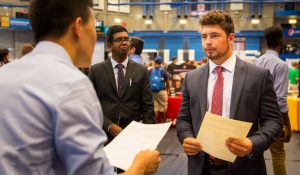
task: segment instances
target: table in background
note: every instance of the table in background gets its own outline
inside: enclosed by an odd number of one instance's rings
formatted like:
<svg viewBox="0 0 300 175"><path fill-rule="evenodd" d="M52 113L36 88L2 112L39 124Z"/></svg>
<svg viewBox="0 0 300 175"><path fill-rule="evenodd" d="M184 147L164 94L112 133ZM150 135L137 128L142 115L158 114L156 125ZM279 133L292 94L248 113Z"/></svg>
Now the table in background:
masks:
<svg viewBox="0 0 300 175"><path fill-rule="evenodd" d="M166 120L167 122L172 121L172 125L171 126L175 127L176 125L176 119L178 115L182 99L182 97L180 96L169 96L168 99L168 107L166 113Z"/></svg>
<svg viewBox="0 0 300 175"><path fill-rule="evenodd" d="M288 96L287 101L289 109L289 116L291 125L291 129L294 131L300 131L300 100L299 98L295 98L289 97Z"/></svg>

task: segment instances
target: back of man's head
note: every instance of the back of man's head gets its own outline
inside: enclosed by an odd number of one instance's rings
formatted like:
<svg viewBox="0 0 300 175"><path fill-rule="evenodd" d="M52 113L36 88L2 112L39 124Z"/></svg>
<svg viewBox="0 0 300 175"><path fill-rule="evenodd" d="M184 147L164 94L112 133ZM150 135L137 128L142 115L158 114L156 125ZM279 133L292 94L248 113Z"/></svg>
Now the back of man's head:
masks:
<svg viewBox="0 0 300 175"><path fill-rule="evenodd" d="M70 25L79 17L81 17L83 24L87 24L91 15L90 10L93 6L93 0L31 0L29 8L29 15L30 21L33 31L36 42L38 42L46 39L47 37L58 38L62 37L67 31Z"/></svg>
<svg viewBox="0 0 300 175"><path fill-rule="evenodd" d="M23 56L29 53L34 49L33 45L29 44L24 44L21 49L21 56Z"/></svg>
<svg viewBox="0 0 300 175"><path fill-rule="evenodd" d="M6 55L7 55L5 50L4 49L0 49L0 62L3 62L6 57Z"/></svg>
<svg viewBox="0 0 300 175"><path fill-rule="evenodd" d="M135 50L134 54L139 55L141 55L142 52L144 47L144 41L141 39L137 37L130 37L131 39L131 43L130 48L133 48L134 46Z"/></svg>
<svg viewBox="0 0 300 175"><path fill-rule="evenodd" d="M172 56L172 61L175 62L179 59L175 56L173 58Z"/></svg>
<svg viewBox="0 0 300 175"><path fill-rule="evenodd" d="M273 48L282 44L283 34L283 29L281 27L277 26L271 26L273 27L269 27L265 29L264 34L266 39L267 45L269 48Z"/></svg>

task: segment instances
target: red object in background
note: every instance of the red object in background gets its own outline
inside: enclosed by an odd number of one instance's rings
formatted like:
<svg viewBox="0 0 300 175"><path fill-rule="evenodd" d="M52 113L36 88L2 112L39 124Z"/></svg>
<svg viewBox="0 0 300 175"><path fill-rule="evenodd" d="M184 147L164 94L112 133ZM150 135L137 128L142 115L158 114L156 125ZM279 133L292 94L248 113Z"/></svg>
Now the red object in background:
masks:
<svg viewBox="0 0 300 175"><path fill-rule="evenodd" d="M180 96L169 96L168 99L168 107L166 113L166 120L167 122L172 121L171 127L176 127L176 120L179 112L182 99L182 97Z"/></svg>
<svg viewBox="0 0 300 175"><path fill-rule="evenodd" d="M126 22L122 22L121 24L124 28L125 26L126 28L127 24Z"/></svg>

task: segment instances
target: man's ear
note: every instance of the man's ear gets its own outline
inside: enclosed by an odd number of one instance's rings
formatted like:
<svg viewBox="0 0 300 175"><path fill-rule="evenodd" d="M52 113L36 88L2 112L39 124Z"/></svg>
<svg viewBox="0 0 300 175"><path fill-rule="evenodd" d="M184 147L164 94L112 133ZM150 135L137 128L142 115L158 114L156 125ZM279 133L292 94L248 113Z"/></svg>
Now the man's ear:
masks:
<svg viewBox="0 0 300 175"><path fill-rule="evenodd" d="M229 44L233 44L234 42L234 33L230 33L228 37L228 42Z"/></svg>
<svg viewBox="0 0 300 175"><path fill-rule="evenodd" d="M111 51L112 47L112 44L110 43L108 43L106 44L110 51Z"/></svg>
<svg viewBox="0 0 300 175"><path fill-rule="evenodd" d="M81 35L81 32L82 18L78 17L78 19L77 17L73 24L73 28L74 34L78 37L82 36Z"/></svg>

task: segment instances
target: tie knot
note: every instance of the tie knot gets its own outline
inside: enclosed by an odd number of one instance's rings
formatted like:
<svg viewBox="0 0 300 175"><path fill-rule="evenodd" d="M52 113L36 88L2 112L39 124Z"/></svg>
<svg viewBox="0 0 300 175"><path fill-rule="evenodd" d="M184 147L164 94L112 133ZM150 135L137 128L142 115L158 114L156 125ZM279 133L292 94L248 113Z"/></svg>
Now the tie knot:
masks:
<svg viewBox="0 0 300 175"><path fill-rule="evenodd" d="M124 67L124 65L122 64L117 64L115 67L119 69L125 68Z"/></svg>
<svg viewBox="0 0 300 175"><path fill-rule="evenodd" d="M223 67L222 66L218 66L216 67L215 68L215 69L218 74L222 74Z"/></svg>

